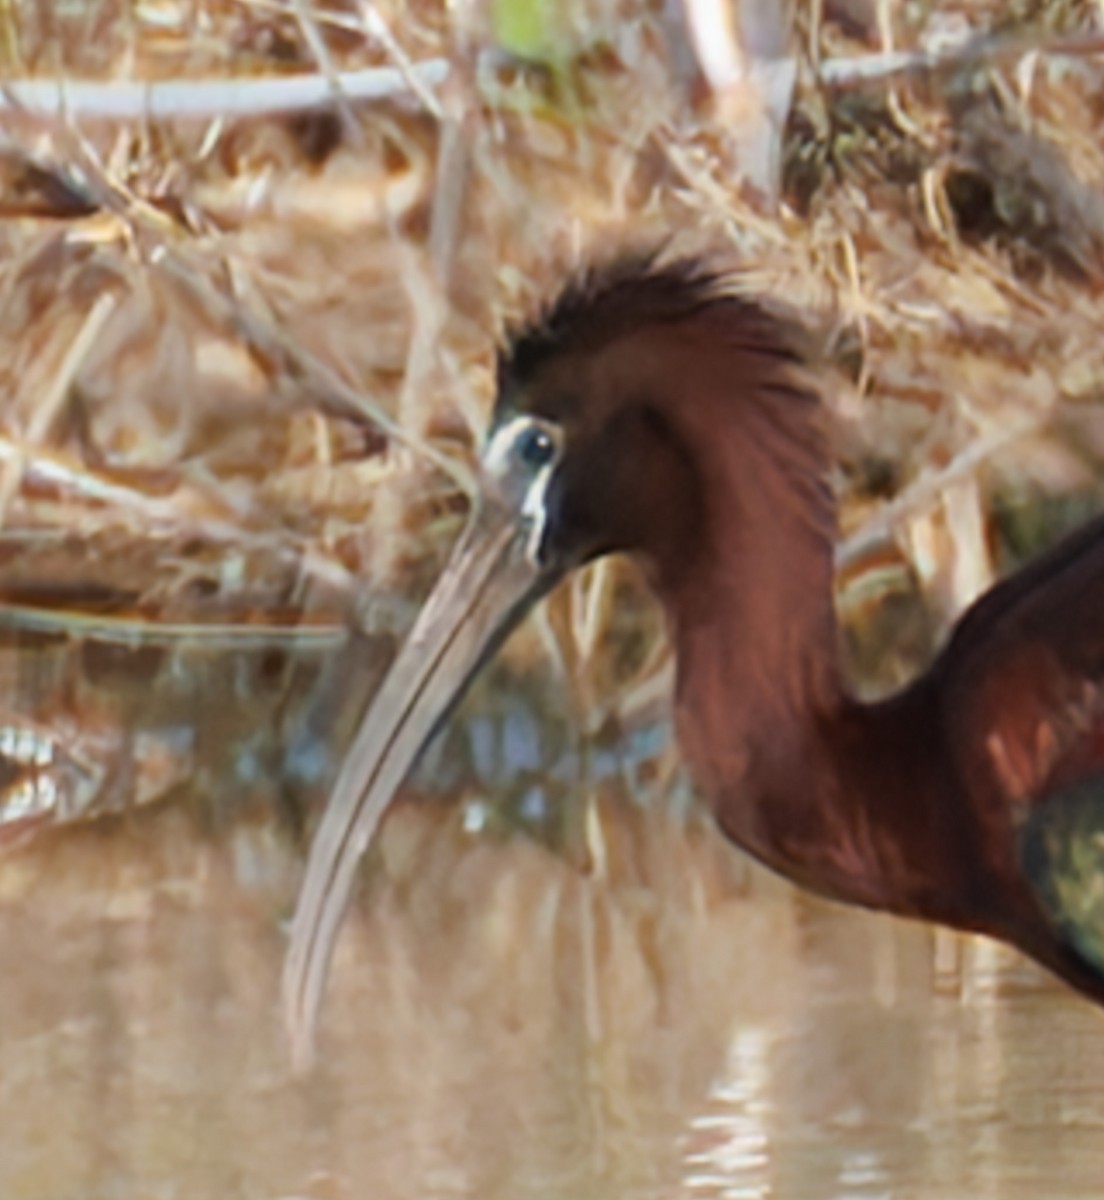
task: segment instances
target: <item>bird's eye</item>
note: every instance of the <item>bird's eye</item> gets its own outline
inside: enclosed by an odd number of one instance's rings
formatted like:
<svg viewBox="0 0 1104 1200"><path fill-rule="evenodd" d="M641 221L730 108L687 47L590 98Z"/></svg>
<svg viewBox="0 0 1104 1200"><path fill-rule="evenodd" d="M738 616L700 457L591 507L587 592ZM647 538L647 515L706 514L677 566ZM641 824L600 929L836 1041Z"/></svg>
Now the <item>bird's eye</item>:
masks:
<svg viewBox="0 0 1104 1200"><path fill-rule="evenodd" d="M515 444L515 452L520 460L529 467L535 469L544 466L552 460L556 453L556 442L548 430L534 424L524 428L519 435Z"/></svg>
<svg viewBox="0 0 1104 1200"><path fill-rule="evenodd" d="M552 469L561 451L561 441L558 428L539 419L527 416L516 416L493 430L482 454L483 469L486 476L504 494L521 493Z"/></svg>

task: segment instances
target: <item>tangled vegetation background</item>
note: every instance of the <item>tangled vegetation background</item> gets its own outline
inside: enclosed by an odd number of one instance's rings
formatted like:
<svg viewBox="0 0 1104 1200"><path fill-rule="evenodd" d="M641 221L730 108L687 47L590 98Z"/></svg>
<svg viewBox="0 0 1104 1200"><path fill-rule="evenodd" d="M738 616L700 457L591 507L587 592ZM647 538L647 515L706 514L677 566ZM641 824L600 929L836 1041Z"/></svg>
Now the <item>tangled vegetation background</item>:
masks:
<svg viewBox="0 0 1104 1200"><path fill-rule="evenodd" d="M870 693L897 687L933 654L953 617L999 574L1099 507L1104 456L1104 11L1096 1L801 0L791 7L711 0L89 0L89 3L0 2L0 955L32 980L0 1001L6 1075L15 1089L68 1053L42 1032L76 1019L53 990L53 946L68 945L71 971L117 971L119 995L93 1020L80 1054L124 1054L95 1022L156 1027L166 998L153 973L179 963L200 973L200 990L263 1011L270 1052L278 1057L274 969L306 837L342 748L466 516L476 447L492 400L494 347L570 270L641 244L708 256L802 314L831 414L841 504L838 601L857 687ZM334 1020L350 1044L364 1036L355 1013L409 975L444 985L429 929L506 967L526 920L545 922L550 957L604 937L580 1021L600 1041L602 1012L632 1010L633 987L673 953L694 961L686 914L719 912L748 882L693 820L674 829L604 801L604 788L623 787L682 822L690 799L664 730L670 664L660 617L628 564L603 563L562 590L515 640L422 773L382 840L376 893L368 900L397 923L365 955L391 985L361 981ZM5 1118L4 1195L56 1197L77 1179L83 1196L110 1192L111 1163L148 1161L107 1150L81 1123L123 1104L169 1179L197 1166L195 1194L276 1194L232 1189L238 1159L209 1153L205 1120L134 1112L141 1085L98 1066L81 1105ZM554 918L582 885L528 840L512 841L510 873L472 833L526 831L612 881L596 924L565 934ZM678 995L721 1020L738 970L699 928L710 978L683 978ZM394 1011L395 1073L433 1054L407 997ZM203 1033L150 1034L150 1071L176 1078ZM224 1067L197 1083L200 1109L250 1077L250 1065L218 1048ZM322 1172L309 1195L344 1195L339 1178L387 1178L380 1141L365 1175ZM188 941L196 909L216 913L229 943ZM65 1175L55 1137L108 1164ZM119 943L79 924L92 909L116 922ZM353 1134L302 1119L331 1150ZM386 1078L387 1039L377 1031L375 1068ZM676 1085L692 1095L708 1054ZM527 1011L546 1002L536 966Z"/></svg>
<svg viewBox="0 0 1104 1200"><path fill-rule="evenodd" d="M204 761L226 747L269 788L284 768L279 745L231 746L263 725L278 743L323 693L326 750L335 752L367 684L321 679L350 627L369 632L368 661L387 655L464 516L472 456L490 404L492 355L505 327L533 312L567 272L624 248L663 244L734 266L751 287L785 299L812 327L834 421L842 515L840 599L860 683L893 687L929 655L950 618L1000 571L1092 507L1102 454L1099 273L1103 232L1099 11L1094 4L892 4L838 0L795 8L662 3L307 5L231 2L4 6L0 17L8 86L2 101L0 381L5 397L0 455L0 621L19 648L38 638L43 655L5 654L16 677L8 739L50 760L54 781L38 782L44 762L15 763L0 831L153 800L208 765L213 781L236 763ZM593 729L663 694L656 620L620 629L609 600L631 586L621 569L602 568L560 602L545 643L513 657L563 659L581 718ZM212 686L241 688L251 708L240 729L213 731L207 750L172 732L178 709ZM100 669L142 681L129 710ZM227 656L243 678L213 684Z"/></svg>

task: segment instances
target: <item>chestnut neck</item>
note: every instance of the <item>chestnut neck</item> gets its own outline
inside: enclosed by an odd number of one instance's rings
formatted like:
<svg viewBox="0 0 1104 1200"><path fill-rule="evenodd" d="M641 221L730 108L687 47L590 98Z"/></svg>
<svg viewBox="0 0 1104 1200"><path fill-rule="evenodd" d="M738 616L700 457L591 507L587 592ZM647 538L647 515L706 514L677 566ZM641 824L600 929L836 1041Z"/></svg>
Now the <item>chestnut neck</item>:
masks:
<svg viewBox="0 0 1104 1200"><path fill-rule="evenodd" d="M700 489L701 533L679 562L656 562L656 586L670 621L678 662L677 707L680 742L727 835L768 865L806 887L835 898L977 929L975 837L968 828L958 780L941 747L935 689L928 677L889 702L866 706L849 696L842 669L833 594L835 503L827 483L828 455L816 393L799 383L776 352L756 357L744 346L737 363L717 361L708 373L673 370L670 384L693 377L695 395L672 393L665 415L695 466Z"/></svg>

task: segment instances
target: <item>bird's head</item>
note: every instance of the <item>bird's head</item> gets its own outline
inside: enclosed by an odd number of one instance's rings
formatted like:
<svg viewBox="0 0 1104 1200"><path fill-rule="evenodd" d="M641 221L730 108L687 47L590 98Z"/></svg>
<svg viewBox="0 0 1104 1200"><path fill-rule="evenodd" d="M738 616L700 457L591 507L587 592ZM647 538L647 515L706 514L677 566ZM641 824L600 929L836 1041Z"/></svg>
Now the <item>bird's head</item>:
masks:
<svg viewBox="0 0 1104 1200"><path fill-rule="evenodd" d="M634 259L576 279L540 317L509 338L498 359L496 404L480 457L481 493L472 517L354 741L315 839L297 911L284 981L289 1023L300 1056L306 1053L334 939L353 882L355 868L387 805L420 751L483 664L534 603L571 569L602 554L623 550L643 556L659 580L689 572L709 541L711 483L702 446L710 439L721 439L742 393L758 396L795 361L788 325L733 288L732 281L690 261L657 267L652 259Z"/></svg>

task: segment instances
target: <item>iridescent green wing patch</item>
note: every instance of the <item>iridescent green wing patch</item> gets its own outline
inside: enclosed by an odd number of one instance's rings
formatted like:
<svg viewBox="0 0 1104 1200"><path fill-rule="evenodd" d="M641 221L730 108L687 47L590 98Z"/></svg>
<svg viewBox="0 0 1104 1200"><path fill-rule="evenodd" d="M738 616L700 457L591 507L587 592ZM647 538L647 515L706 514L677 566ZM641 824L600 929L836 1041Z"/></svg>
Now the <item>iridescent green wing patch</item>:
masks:
<svg viewBox="0 0 1104 1200"><path fill-rule="evenodd" d="M1032 812L1021 833L1021 861L1045 913L1073 950L1104 976L1104 774L1095 775L1050 796Z"/></svg>

